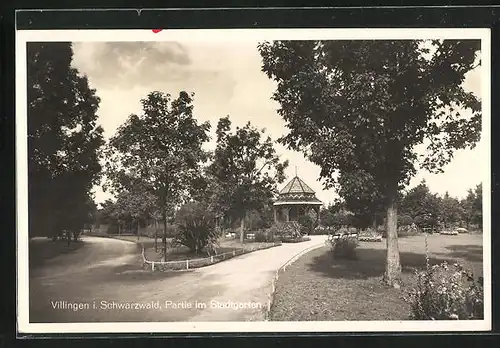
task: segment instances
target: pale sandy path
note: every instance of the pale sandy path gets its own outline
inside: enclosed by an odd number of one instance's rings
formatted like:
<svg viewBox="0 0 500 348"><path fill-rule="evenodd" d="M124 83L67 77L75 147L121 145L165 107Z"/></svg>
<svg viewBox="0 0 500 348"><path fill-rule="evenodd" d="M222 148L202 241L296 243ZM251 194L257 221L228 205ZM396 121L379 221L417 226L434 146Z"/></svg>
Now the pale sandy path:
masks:
<svg viewBox="0 0 500 348"><path fill-rule="evenodd" d="M327 236L311 236L311 241L287 244L277 247L246 254L214 265L187 272L157 272L153 273L141 270L138 261L137 246L133 243L112 239L92 237L84 237L85 246L72 254L62 255L47 262L44 266L30 273L30 322L72 322L157 321L238 321L263 320L273 277L276 270L295 255L307 249L323 245ZM55 301L82 304L89 307L79 310L53 308ZM221 308L215 304L228 302L246 307L237 309ZM160 304L158 309L137 308L148 303ZM133 308L115 308L134 302Z"/></svg>

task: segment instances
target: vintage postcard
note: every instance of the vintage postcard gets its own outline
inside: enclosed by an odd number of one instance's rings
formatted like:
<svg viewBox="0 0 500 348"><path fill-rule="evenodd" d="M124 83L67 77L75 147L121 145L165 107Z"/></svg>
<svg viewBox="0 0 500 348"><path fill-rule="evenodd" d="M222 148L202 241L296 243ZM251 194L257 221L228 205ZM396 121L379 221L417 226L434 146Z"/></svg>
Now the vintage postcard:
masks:
<svg viewBox="0 0 500 348"><path fill-rule="evenodd" d="M451 331L486 331L491 329L490 122L490 33L488 29L358 29L82 30L18 30L16 34L17 260L17 317L19 333L358 332Z"/></svg>

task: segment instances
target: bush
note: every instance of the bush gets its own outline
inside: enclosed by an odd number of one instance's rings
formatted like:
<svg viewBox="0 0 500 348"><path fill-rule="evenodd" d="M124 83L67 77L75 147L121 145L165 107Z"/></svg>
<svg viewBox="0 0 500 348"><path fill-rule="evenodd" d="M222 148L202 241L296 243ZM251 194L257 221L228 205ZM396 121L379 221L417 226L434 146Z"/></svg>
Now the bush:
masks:
<svg viewBox="0 0 500 348"><path fill-rule="evenodd" d="M274 232L275 230L277 236L284 238L294 238L301 237L302 235L302 226L296 221L291 221L287 222L279 222L273 225L271 228L274 228Z"/></svg>
<svg viewBox="0 0 500 348"><path fill-rule="evenodd" d="M316 221L310 216L308 215L303 215L298 218L299 223L302 227L302 231L300 231L304 234L312 234L314 230L317 225Z"/></svg>
<svg viewBox="0 0 500 348"><path fill-rule="evenodd" d="M284 243L297 243L311 240L310 237L304 236L302 237L287 237L281 238L281 242Z"/></svg>
<svg viewBox="0 0 500 348"><path fill-rule="evenodd" d="M182 206L176 215L176 223L178 227L178 233L174 236L174 241L189 248L192 252L199 253L206 247L210 245L216 244L219 236L215 228L215 217L213 213L208 210L205 204L195 202L191 202Z"/></svg>
<svg viewBox="0 0 500 348"><path fill-rule="evenodd" d="M270 229L266 229L266 230L255 233L255 242L273 242L277 240L277 237L274 235L272 230Z"/></svg>
<svg viewBox="0 0 500 348"><path fill-rule="evenodd" d="M441 264L432 266L427 266L424 271L416 271L416 286L405 295L405 301L410 304L410 318L418 320L483 319L484 315L483 295L483 279L474 280L473 274L458 264L454 264L451 268L445 261Z"/></svg>
<svg viewBox="0 0 500 348"><path fill-rule="evenodd" d="M414 222L411 216L403 214L398 214L397 218L397 222L398 226L408 226L413 224Z"/></svg>
<svg viewBox="0 0 500 348"><path fill-rule="evenodd" d="M357 238L353 237L348 234L343 234L339 235L330 235L328 239L328 243L330 244L332 253L335 259L357 259L356 250L358 242Z"/></svg>

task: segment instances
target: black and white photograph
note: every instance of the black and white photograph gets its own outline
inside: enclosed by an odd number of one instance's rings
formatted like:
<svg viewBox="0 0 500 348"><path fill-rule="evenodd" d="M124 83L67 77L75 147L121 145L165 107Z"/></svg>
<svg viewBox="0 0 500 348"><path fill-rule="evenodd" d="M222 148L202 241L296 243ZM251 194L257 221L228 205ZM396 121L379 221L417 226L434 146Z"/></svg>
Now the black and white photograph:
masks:
<svg viewBox="0 0 500 348"><path fill-rule="evenodd" d="M490 119L490 34L488 29L418 29L48 30L18 30L16 37L17 285L19 331L24 333L165 332L276 332L481 331L491 330Z"/></svg>

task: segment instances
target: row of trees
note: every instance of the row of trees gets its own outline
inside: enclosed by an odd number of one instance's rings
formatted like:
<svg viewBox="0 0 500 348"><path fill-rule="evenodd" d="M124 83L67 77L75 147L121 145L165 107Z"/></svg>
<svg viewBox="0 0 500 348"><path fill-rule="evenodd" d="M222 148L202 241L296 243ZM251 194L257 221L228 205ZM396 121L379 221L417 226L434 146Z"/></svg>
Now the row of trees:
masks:
<svg viewBox="0 0 500 348"><path fill-rule="evenodd" d="M269 204L277 191L277 185L283 181L287 162L280 160L274 148L274 142L261 130L248 123L242 127L233 128L229 117L222 117L217 124L215 150L210 152L203 149L209 138L211 126L208 122L199 123L193 115L193 95L182 91L177 98L160 92L151 92L142 101L142 114L130 116L107 144L102 137L103 129L96 124L99 99L89 86L87 78L71 66L73 51L70 43L29 43L28 48L28 119L30 236L59 236L65 231L77 233L85 224L98 221L115 225L119 234L121 229L135 230L153 220L163 224L163 242L166 243L166 231L180 205L193 200L203 202L209 210L214 212L219 222L226 225L239 221L243 232L245 220L252 225L262 223L260 216L269 216ZM96 209L91 192L92 187L100 183L104 173L105 178L104 187L115 195L115 200L102 203L101 209Z"/></svg>
<svg viewBox="0 0 500 348"><path fill-rule="evenodd" d="M166 247L168 225L172 222L175 212L181 205L191 201L201 202L214 213L219 221L240 221L241 241L244 237L244 223L252 212L262 212L268 208L277 191L277 184L283 182L287 161L280 161L271 138L265 136L264 131L255 128L249 123L232 131L230 117L223 117L217 122L215 151L211 152L204 150L204 145L208 142L211 125L207 122L199 124L193 116L193 95L182 91L177 99L160 92L153 92L141 101L144 111L139 115L131 115L110 140L106 150L106 167L107 187L117 196L115 218L127 215L137 223L141 216L160 220L163 226L162 244Z"/></svg>
<svg viewBox="0 0 500 348"><path fill-rule="evenodd" d="M463 227L469 229L472 223L482 229L482 184L477 185L474 189L469 189L466 198L460 200L446 193L442 197L430 191L424 180L418 185L405 192L399 193L397 202L398 210L398 226L406 226L414 224L421 229L447 229L457 227ZM346 225L361 229L365 229L369 227L376 229L379 225L384 223L385 216L381 209L372 216L362 212L350 212L345 201L340 201L322 210L320 216L322 225L328 227L336 227Z"/></svg>

